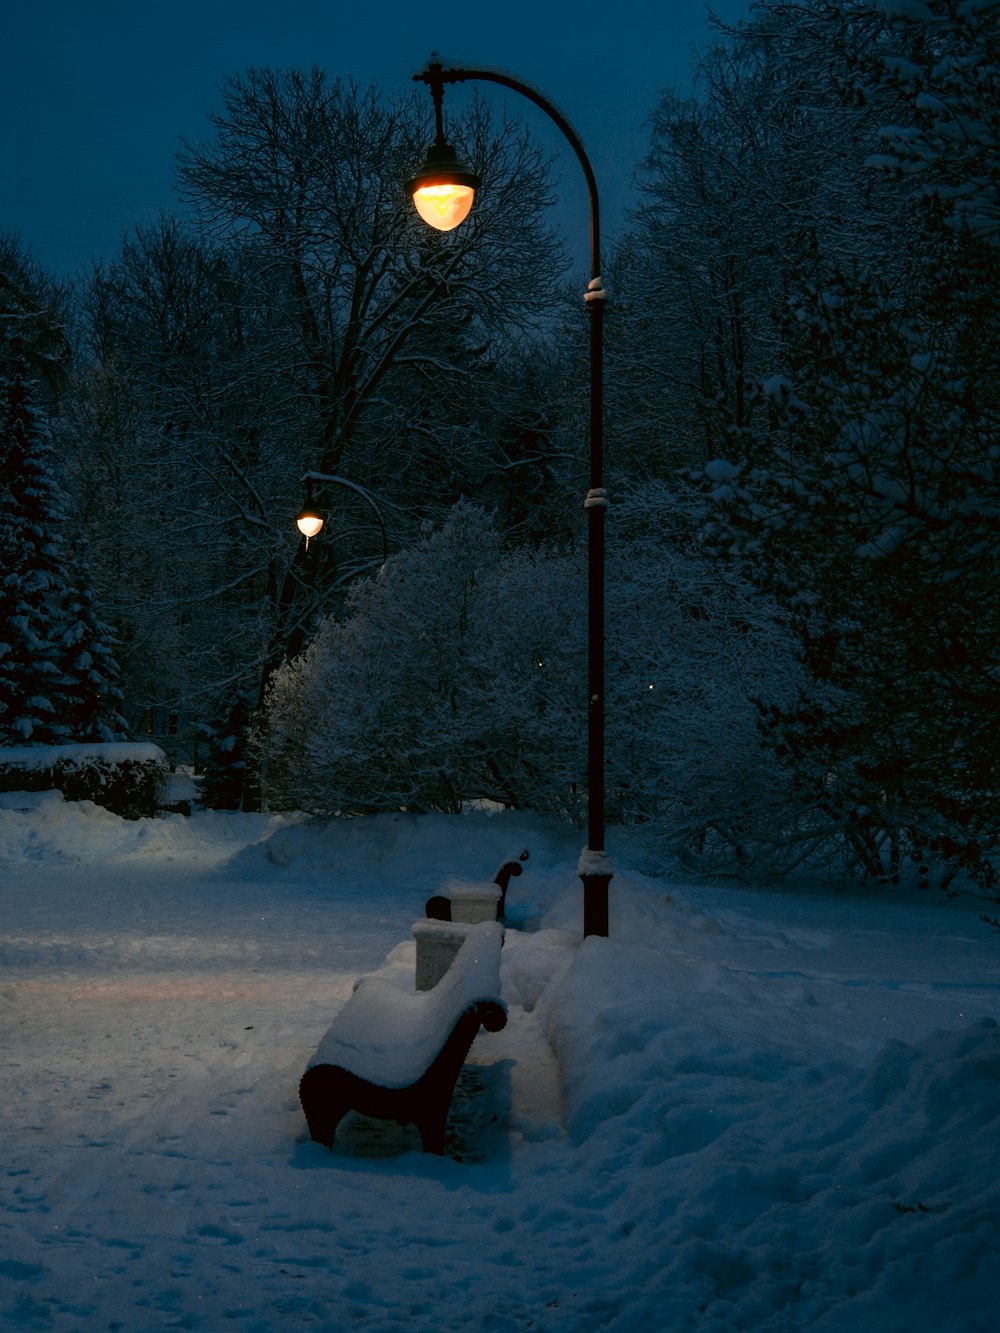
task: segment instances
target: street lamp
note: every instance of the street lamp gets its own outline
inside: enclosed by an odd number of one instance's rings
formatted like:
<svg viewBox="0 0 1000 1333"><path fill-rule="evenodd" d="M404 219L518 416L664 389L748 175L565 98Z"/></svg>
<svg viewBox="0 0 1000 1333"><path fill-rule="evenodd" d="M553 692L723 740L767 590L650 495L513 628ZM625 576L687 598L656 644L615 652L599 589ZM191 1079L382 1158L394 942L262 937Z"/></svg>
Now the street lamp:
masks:
<svg viewBox="0 0 1000 1333"><path fill-rule="evenodd" d="M388 539L384 519L377 503L372 495L360 485L343 477L316 472L308 472L300 479L307 485L306 503L295 519L297 528L305 538L307 550L309 540L318 535L326 521L313 500L313 483L342 487L360 497L374 514L381 538L383 565L388 558Z"/></svg>
<svg viewBox="0 0 1000 1333"><path fill-rule="evenodd" d="M465 220L471 208L475 191L480 183L480 178L458 159L454 149L443 139L441 103L439 96L436 101L437 139L429 149L425 162L406 185L423 220L438 230L449 231Z"/></svg>
<svg viewBox="0 0 1000 1333"><path fill-rule="evenodd" d="M605 849L604 751L605 746L604 653L604 536L607 495L603 485L603 317L605 293L600 273L599 204L595 176L579 137L565 118L539 92L505 74L489 70L445 69L435 61L413 79L428 84L434 101L436 137L425 162L406 183L421 218L441 231L451 230L467 217L480 179L459 160L443 134L443 84L476 81L496 83L527 98L549 116L567 139L582 167L588 191L590 208L591 277L585 296L590 318L590 487L584 503L588 516L588 843L580 858L579 871L584 891L584 935L608 935L608 887L614 871Z"/></svg>

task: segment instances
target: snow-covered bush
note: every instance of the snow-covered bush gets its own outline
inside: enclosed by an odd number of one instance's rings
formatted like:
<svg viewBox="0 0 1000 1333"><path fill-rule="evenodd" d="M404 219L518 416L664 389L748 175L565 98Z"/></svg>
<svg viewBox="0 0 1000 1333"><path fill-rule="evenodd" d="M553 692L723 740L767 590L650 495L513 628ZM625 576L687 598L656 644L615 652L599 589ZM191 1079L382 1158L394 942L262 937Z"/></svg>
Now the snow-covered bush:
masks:
<svg viewBox="0 0 1000 1333"><path fill-rule="evenodd" d="M809 856L800 803L792 785L762 741L761 700L792 697L800 673L785 624L772 603L731 572L704 558L695 536L703 517L699 500L675 485L648 482L615 500L609 556L606 645L607 749L606 789L609 821L645 830L650 842L680 859L690 868L738 873L783 873Z"/></svg>
<svg viewBox="0 0 1000 1333"><path fill-rule="evenodd" d="M266 798L271 805L294 805L324 813L400 809L456 811L470 799L485 798L516 806L567 808L580 784L583 758L571 701L582 694L579 655L573 649L579 574L569 559L505 552L487 515L464 502L455 507L445 525L415 547L392 558L377 578L355 586L344 621L326 620L309 649L277 672L270 688L266 734L259 738Z"/></svg>
<svg viewBox="0 0 1000 1333"><path fill-rule="evenodd" d="M460 503L442 529L388 563L379 577L355 588L344 621L327 620L308 651L275 674L265 728L258 737L267 802L275 808L296 806L325 814L397 809L455 811L477 797L581 819L586 803L586 567L580 555L505 549L486 514ZM781 785L775 764L762 751L753 697L768 678L789 669L776 621L736 581L713 574L705 562L645 537L620 543L608 563L606 802L609 822L645 827L656 844L694 858L719 857L728 865L744 864L780 825Z"/></svg>
<svg viewBox="0 0 1000 1333"><path fill-rule="evenodd" d="M32 792L57 790L69 801L91 801L124 818L153 817L169 773L166 755L156 746L146 743L75 744L0 748L0 791L19 791Z"/></svg>

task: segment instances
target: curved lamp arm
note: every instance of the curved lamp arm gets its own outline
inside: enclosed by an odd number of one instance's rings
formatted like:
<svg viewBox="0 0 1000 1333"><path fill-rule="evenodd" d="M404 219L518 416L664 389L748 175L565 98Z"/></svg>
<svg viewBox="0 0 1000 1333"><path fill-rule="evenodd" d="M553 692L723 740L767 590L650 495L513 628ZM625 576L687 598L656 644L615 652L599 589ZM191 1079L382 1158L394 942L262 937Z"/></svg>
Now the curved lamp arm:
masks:
<svg viewBox="0 0 1000 1333"><path fill-rule="evenodd" d="M571 146L582 168L588 191L590 207L590 231L591 279L600 278L600 229L599 200L596 179L581 140L569 121L553 104L534 88L502 72L488 69L444 69L440 63L432 62L425 70L413 76L413 81L427 83L435 97L436 106L440 108L440 90L443 84L476 81L492 82L525 96L537 106L556 124Z"/></svg>

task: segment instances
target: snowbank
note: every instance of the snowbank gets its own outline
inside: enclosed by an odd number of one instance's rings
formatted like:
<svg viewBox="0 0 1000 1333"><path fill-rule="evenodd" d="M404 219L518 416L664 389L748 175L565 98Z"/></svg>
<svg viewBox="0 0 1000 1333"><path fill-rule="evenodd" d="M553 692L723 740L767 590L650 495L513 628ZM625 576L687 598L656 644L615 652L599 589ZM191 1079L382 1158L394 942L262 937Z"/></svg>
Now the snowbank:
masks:
<svg viewBox="0 0 1000 1333"><path fill-rule="evenodd" d="M28 809L0 808L0 1084L4 1189L0 1194L0 1316L6 1329L50 1330L275 1328L606 1331L857 1330L992 1333L1000 1317L994 1270L999 1217L994 1165L1000 1123L1000 945L970 904L920 895L851 896L671 885L639 873L626 847L614 848L610 939L580 940L579 850L558 828L516 816L388 817L331 824L243 815L124 821L47 795ZM476 1044L455 1096L445 1159L425 1157L413 1132L377 1122L344 1123L333 1154L309 1142L295 1090L309 1058L360 974L376 970L404 985L413 968L412 920L447 875L486 879L513 844L531 850L524 875L513 882L501 973L509 1025Z"/></svg>

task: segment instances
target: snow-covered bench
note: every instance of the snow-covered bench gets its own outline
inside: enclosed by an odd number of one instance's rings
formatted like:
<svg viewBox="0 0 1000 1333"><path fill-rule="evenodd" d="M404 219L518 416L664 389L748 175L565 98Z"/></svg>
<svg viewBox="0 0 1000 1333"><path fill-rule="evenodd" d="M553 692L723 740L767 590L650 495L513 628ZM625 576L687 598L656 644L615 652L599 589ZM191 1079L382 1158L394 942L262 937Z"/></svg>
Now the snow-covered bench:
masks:
<svg viewBox="0 0 1000 1333"><path fill-rule="evenodd" d="M499 968L503 929L494 921L473 926L444 978L432 990L408 992L379 976L363 978L320 1043L300 1083L300 1098L312 1140L332 1148L338 1124L350 1109L370 1117L417 1125L425 1152L443 1153L446 1122L456 1079L480 1027L495 1033L506 1025L506 1008L500 997Z"/></svg>
<svg viewBox="0 0 1000 1333"><path fill-rule="evenodd" d="M447 881L442 887L442 892L431 897L425 904L425 915L432 920L476 922L503 918L506 895L510 879L522 874L522 862L528 860L528 851L522 851L519 856L511 856L503 862L491 883L483 883L454 879Z"/></svg>

